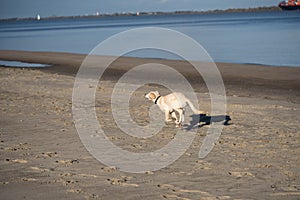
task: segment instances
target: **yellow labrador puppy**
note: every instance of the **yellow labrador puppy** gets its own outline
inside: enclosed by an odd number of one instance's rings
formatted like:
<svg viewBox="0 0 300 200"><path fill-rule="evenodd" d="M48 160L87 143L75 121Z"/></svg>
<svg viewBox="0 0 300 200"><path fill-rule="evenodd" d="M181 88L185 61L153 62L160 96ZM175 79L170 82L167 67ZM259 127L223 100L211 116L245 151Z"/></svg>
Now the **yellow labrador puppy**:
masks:
<svg viewBox="0 0 300 200"><path fill-rule="evenodd" d="M187 105L187 103L195 114L204 114L205 112L196 109L190 101L190 100L185 97L182 93L172 93L162 97L158 91L152 91L147 94L145 94L145 98L152 101L159 106L159 107L165 114L165 121L168 122L172 121L171 117L170 116L176 119L175 124L176 122L176 127L182 127L182 123L184 120L184 109ZM177 116L175 112L177 112L179 116L179 119Z"/></svg>

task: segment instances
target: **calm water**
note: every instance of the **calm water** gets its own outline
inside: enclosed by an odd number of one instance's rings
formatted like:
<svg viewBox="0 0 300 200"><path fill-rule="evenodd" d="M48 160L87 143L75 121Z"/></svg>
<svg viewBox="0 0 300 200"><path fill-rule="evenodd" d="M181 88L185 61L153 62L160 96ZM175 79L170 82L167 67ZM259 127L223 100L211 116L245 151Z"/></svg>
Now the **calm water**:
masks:
<svg viewBox="0 0 300 200"><path fill-rule="evenodd" d="M29 21L20 21L0 22L0 49L43 51L58 51L80 53L88 53L102 41L113 35L123 31L138 27L163 27L173 29L181 32L191 37L201 44L208 52L215 61L224 62L243 63L247 63L282 66L300 66L300 12L241 13L214 14L196 15L154 16L108 17L97 19L76 19ZM141 52L131 56L149 57L172 58L172 56L158 52Z"/></svg>

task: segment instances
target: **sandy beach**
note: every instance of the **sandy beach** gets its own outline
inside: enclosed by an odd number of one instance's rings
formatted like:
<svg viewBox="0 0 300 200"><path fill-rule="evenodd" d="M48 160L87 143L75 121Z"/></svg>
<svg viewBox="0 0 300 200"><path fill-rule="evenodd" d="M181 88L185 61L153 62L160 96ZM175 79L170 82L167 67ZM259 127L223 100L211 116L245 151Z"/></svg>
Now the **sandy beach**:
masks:
<svg viewBox="0 0 300 200"><path fill-rule="evenodd" d="M197 136L185 154L172 164L161 170L140 174L121 172L116 168L107 166L98 161L86 150L77 133L72 116L72 93L75 76L86 55L65 53L45 52L7 51L0 50L0 60L6 60L50 64L52 67L40 68L20 68L0 67L0 89L1 93L0 110L0 199L178 199L182 200L211 199L300 199L300 67L280 67L223 63L216 63L224 81L227 97L227 114L231 119L228 125L224 126L222 134L209 155L203 159L198 159L198 151L210 125L199 127ZM101 87L97 88L105 95L97 96L101 104L95 104L98 117L108 134L107 137L115 144L129 151L135 152L152 151L163 146L172 139L175 127L170 123L158 134L151 138L141 139L128 136L118 129L112 118L109 98L115 84L122 75L134 66L149 63L159 63L173 67L186 77L192 84L201 101L201 107L210 111L210 97L205 83L189 66L188 62L171 60L131 58L118 58L104 74ZM130 103L134 106L132 110L132 116L137 123L143 125L148 123L148 110L151 105L143 96L147 91L156 89L166 93L166 89L156 85L145 85L136 91Z"/></svg>

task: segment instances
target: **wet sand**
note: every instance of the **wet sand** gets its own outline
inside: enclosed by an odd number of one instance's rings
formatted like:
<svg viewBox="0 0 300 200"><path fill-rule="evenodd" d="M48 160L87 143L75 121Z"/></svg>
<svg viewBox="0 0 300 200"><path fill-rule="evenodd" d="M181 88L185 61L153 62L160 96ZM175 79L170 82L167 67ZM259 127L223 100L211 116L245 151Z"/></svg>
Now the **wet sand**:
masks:
<svg viewBox="0 0 300 200"><path fill-rule="evenodd" d="M300 144L300 68L216 63L223 77L227 95L227 113L232 119L224 128L221 136L213 149L205 159L198 159L198 152L209 126L200 127L193 143L183 156L169 166L157 171L140 174L120 172L117 168L105 166L90 155L81 142L74 126L72 114L72 93L75 76L85 56L77 54L41 52L0 51L0 59L49 64L54 66L47 68L18 68L0 67L0 88L1 92L0 111L0 199L300 199L300 160L299 156ZM102 95L96 97L103 103L95 105L98 117L112 142L124 149L135 152L152 151L165 145L174 137L174 124L168 124L160 133L149 139L136 139L121 132L112 119L109 97L116 82L128 69L141 64L152 62L166 64L181 72L193 85L204 109L210 110L210 98L205 83L189 66L188 62L178 61L131 58L119 58L105 73L100 89ZM149 122L148 109L152 104L141 97L150 90L157 89L166 94L167 89L154 85L146 85L137 90L131 100L133 118L138 124L145 125Z"/></svg>

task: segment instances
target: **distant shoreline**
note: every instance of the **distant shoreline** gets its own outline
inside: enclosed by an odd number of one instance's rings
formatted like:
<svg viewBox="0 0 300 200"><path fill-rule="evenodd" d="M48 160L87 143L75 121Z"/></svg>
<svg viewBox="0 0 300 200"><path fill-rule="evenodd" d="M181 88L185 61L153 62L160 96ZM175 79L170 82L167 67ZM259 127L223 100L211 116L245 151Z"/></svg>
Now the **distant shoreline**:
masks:
<svg viewBox="0 0 300 200"><path fill-rule="evenodd" d="M81 15L75 16L58 16L42 17L38 20L44 20L63 19L67 19L88 18L95 18L112 17L133 16L152 16L173 15L178 15L199 14L214 14L229 13L233 13L254 12L264 12L279 11L283 11L277 6L269 6L271 7L267 7L245 8L233 8L222 10L218 9L214 10L202 11L184 11L162 12L140 12L132 13L134 12L124 13L102 14ZM27 18L6 18L0 19L0 21L12 21L31 20L37 20L37 18L35 17L29 17Z"/></svg>

